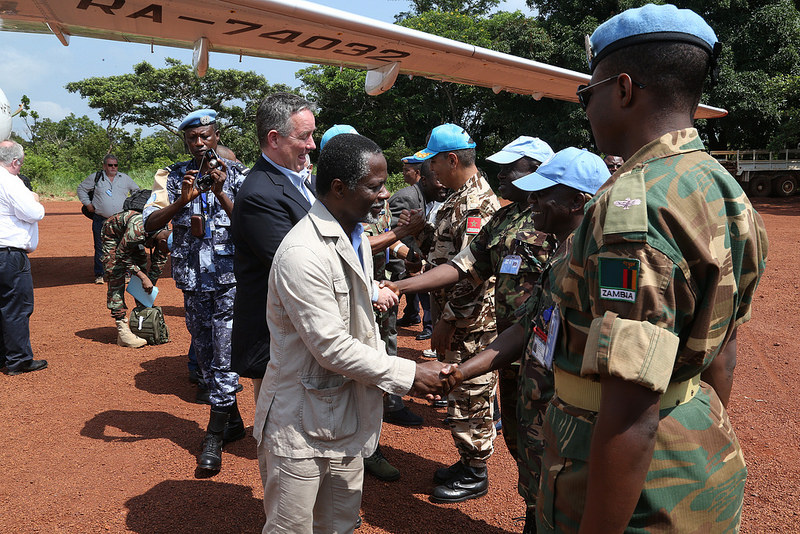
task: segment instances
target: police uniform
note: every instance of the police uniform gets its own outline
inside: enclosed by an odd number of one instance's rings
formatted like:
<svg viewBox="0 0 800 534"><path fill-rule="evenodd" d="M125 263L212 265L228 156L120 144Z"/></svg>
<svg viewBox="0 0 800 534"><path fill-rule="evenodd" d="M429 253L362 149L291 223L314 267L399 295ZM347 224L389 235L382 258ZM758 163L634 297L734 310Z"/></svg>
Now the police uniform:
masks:
<svg viewBox="0 0 800 534"><path fill-rule="evenodd" d="M160 277L168 256L156 247L152 248L150 255L150 266L149 271L145 243L147 235L144 229L142 214L136 211L128 210L114 215L106 219L102 229L103 259L104 268L108 278L107 307L111 310L111 314L116 320L126 317L126 307L124 299L125 285L125 277L128 272L135 274L141 271L147 271L147 276L154 285Z"/></svg>
<svg viewBox="0 0 800 534"><path fill-rule="evenodd" d="M470 279L465 279L448 288L435 291L432 295L440 312L439 319L455 325L455 331L449 349L439 358L447 363L459 363L467 360L485 348L496 336L494 305L495 276L488 276L482 284L476 285ZM476 174L444 201L437 214L432 246L427 259L428 263L435 266L449 261L468 246L472 240L500 207L499 201L485 179L480 174ZM448 423L463 464L482 468L493 451L493 443L496 433L492 418L492 400L497 378L494 371L466 381L448 395Z"/></svg>
<svg viewBox="0 0 800 534"><path fill-rule="evenodd" d="M738 530L746 472L742 453L725 410L713 389L698 380L701 372L708 367L736 327L749 319L752 296L765 265L767 241L763 223L734 179L705 151L694 128L671 132L644 146L624 164L588 205L584 220L575 233L571 251L563 262L553 267L550 281L561 316L561 334L554 360L556 396L545 413L544 436L546 444L537 514L539 532L572 532L578 530L585 502L592 431L599 406L599 377L615 376L663 394L654 454L642 492L627 528L688 533L701 527L712 532Z"/></svg>
<svg viewBox="0 0 800 534"><path fill-rule="evenodd" d="M239 376L230 370L230 343L233 318L233 304L236 288L233 267L234 248L230 235L230 218L211 191L203 193L180 209L173 219L172 275L176 285L184 294L185 317L187 328L191 335L199 366L208 390L212 407L229 407L235 403ZM169 205L180 199L183 179L188 171L199 169L194 159L174 164L166 168L165 190ZM241 167L226 159L220 158L225 163L227 175L222 190L233 203L245 177ZM217 114L211 110L200 110L186 116L179 130L212 124ZM159 208L159 195L163 203L163 192L154 190L150 200L146 205L143 214L144 221ZM193 236L191 229L192 216L201 218L204 237Z"/></svg>

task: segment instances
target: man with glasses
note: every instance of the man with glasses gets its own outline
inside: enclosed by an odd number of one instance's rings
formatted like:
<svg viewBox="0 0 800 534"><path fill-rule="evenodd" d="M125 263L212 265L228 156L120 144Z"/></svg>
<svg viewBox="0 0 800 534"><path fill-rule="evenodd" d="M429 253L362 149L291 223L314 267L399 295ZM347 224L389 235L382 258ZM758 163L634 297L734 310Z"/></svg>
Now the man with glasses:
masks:
<svg viewBox="0 0 800 534"><path fill-rule="evenodd" d="M96 284L103 284L102 241L102 227L107 218L122 211L124 201L131 192L139 191L139 187L127 174L118 172L118 159L112 154L107 154L103 160L103 170L90 175L77 186L77 194L79 199L92 216L92 228L94 243L94 275ZM88 196L93 191L91 200Z"/></svg>
<svg viewBox="0 0 800 534"><path fill-rule="evenodd" d="M307 214L316 200L306 170L306 157L316 146L313 137L316 127L313 104L298 95L282 92L266 96L257 110L256 125L261 151L261 155L248 174L238 194L232 217L232 235L235 246L234 268L239 289L234 303L231 366L241 376L253 379L254 395L257 399L270 354L270 339L265 315L268 287L268 278L275 252L288 231Z"/></svg>
<svg viewBox="0 0 800 534"><path fill-rule="evenodd" d="M765 266L767 239L763 222L736 181L705 151L692 122L708 72L713 76L720 45L711 27L696 13L670 5L648 5L625 11L599 26L590 39L592 83L578 90L600 152L622 156L625 162L590 201L566 259L552 270L552 288L560 318L553 362L556 394L546 412L543 433L546 442L537 508L537 532L606 532L641 531L686 532L736 532L740 524L746 469L739 445L725 409L730 394L736 357L736 328L750 318L752 297Z"/></svg>

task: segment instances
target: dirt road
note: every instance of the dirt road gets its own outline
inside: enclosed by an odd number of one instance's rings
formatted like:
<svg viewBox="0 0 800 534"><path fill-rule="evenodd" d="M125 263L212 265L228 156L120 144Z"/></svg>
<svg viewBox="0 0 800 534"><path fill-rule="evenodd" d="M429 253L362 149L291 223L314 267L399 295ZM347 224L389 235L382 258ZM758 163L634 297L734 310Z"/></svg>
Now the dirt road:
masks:
<svg viewBox="0 0 800 534"><path fill-rule="evenodd" d="M30 324L35 357L49 360L48 370L14 377L0 374L0 434L5 439L0 451L0 532L86 533L107 532L172 533L260 532L263 518L255 442L251 436L226 447L221 474L209 479L195 479L195 468L209 408L192 403L196 391L187 379L186 352L190 341L183 320L182 294L170 279L161 280L157 303L163 308L173 341L167 344L135 350L117 347L115 327L105 306L105 286L93 284L90 222L80 214L78 202L45 202L47 215L40 225L40 247L31 257L35 288L35 311ZM742 532L800 532L800 403L798 399L800 320L800 198L788 199L758 200L756 205L767 224L770 240L769 267L756 296L752 320L739 332L739 357L730 413L749 465ZM385 424L381 444L386 457L402 470L402 478L392 484L366 479L362 509L363 533L488 533L521 532L523 505L516 493L515 467L500 438L490 462L490 493L484 498L450 506L428 502L433 470L456 460L451 438L441 423L445 412L416 399L407 401L426 420L422 428L412 430ZM426 344L412 338L419 328L400 329L401 356L417 359ZM245 390L240 396L243 418L251 423L254 415L250 380L243 380Z"/></svg>

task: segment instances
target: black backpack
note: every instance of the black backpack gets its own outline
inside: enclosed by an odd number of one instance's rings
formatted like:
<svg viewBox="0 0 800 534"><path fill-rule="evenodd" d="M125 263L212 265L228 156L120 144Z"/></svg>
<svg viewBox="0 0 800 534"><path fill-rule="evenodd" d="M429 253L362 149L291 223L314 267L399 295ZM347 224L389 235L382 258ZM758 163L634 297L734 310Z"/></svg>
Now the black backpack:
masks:
<svg viewBox="0 0 800 534"><path fill-rule="evenodd" d="M97 171L94 178L94 187L90 190L87 193L90 203L93 199L94 194L94 190L96 187L98 182L103 175L103 171ZM82 205L81 210L82 214L89 219L93 219L93 213L88 211L87 206Z"/></svg>
<svg viewBox="0 0 800 534"><path fill-rule="evenodd" d="M143 212L144 207L151 195L151 189L140 189L140 190L133 192L130 196L126 198L123 204L123 211L133 210L139 212Z"/></svg>

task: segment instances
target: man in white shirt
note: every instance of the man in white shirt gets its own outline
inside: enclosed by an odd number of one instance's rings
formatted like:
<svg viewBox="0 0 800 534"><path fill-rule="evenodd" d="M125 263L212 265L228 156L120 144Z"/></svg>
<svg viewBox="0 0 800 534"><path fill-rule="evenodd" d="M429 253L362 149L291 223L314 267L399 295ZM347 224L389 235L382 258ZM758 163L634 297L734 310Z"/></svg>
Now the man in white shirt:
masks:
<svg viewBox="0 0 800 534"><path fill-rule="evenodd" d="M30 341L29 318L33 311L33 286L28 252L32 252L38 246L38 221L44 217L44 207L40 204L38 195L27 189L18 176L24 160L23 147L14 141L0 141L0 345L0 367L7 366L7 374L11 376L47 368L47 360L34 360Z"/></svg>

